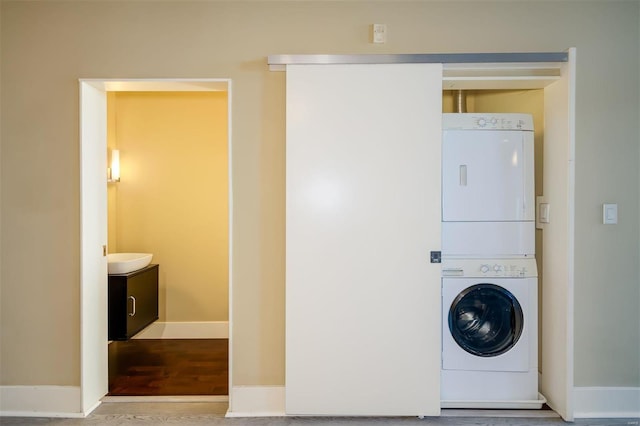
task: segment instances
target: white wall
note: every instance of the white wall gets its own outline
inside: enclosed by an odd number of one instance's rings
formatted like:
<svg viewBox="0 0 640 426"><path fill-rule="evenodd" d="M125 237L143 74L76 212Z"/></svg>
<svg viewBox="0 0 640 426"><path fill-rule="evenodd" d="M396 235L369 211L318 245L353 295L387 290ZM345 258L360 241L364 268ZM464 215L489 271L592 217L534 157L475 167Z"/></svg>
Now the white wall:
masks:
<svg viewBox="0 0 640 426"><path fill-rule="evenodd" d="M640 204L639 101L639 3L635 1L429 1L171 2L32 2L4 0L1 4L2 159L1 206L1 312L0 385L78 385L80 381L79 338L79 221L78 78L171 77L228 77L233 79L234 261L234 385L283 384L284 374L284 74L267 71L266 55L285 53L404 53L558 51L577 46L576 225L576 386L640 386L639 241ZM620 225L601 225L601 203L618 202L620 210ZM368 44L370 23L387 23L388 44Z"/></svg>

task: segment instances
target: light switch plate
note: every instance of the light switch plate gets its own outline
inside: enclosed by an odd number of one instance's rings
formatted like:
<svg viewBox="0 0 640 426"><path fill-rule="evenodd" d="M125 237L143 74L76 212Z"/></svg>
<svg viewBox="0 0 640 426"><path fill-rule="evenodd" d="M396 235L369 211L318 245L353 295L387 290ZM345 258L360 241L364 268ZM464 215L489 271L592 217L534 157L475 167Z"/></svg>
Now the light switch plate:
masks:
<svg viewBox="0 0 640 426"><path fill-rule="evenodd" d="M550 219L550 204L546 203L543 196L536 196L536 229L543 229L543 225L549 223Z"/></svg>
<svg viewBox="0 0 640 426"><path fill-rule="evenodd" d="M386 24L371 24L371 34L372 38L371 39L372 43L377 44L382 44L386 42L387 38L387 29Z"/></svg>
<svg viewBox="0 0 640 426"><path fill-rule="evenodd" d="M618 208L617 204L603 204L603 224L618 224Z"/></svg>

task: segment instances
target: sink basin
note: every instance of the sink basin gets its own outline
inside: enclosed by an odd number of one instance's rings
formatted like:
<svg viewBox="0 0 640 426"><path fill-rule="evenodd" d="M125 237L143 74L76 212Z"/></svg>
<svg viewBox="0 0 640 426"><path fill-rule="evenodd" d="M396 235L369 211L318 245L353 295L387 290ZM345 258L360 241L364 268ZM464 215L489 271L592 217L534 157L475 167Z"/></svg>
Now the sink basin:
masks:
<svg viewBox="0 0 640 426"><path fill-rule="evenodd" d="M149 265L153 255L145 253L113 253L107 255L108 267L108 274L126 274L143 268Z"/></svg>

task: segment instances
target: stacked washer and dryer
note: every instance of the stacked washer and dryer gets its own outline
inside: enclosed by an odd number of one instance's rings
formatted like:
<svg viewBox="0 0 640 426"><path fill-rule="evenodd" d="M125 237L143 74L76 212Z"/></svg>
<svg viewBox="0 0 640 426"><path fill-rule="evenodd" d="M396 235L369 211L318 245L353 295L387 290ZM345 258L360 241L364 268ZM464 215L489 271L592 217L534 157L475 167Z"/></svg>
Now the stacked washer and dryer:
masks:
<svg viewBox="0 0 640 426"><path fill-rule="evenodd" d="M538 286L535 246L534 143L532 116L524 114L492 114L454 113L443 115L442 178L442 349L441 398L443 408L540 408L538 389Z"/></svg>

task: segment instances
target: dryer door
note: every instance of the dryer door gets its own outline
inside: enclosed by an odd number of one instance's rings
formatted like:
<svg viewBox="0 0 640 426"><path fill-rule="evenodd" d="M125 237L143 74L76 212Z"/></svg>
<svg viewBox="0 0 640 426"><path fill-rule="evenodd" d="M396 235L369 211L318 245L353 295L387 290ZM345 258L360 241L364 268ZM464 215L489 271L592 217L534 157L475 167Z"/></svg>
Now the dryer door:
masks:
<svg viewBox="0 0 640 426"><path fill-rule="evenodd" d="M443 132L442 156L442 201L443 221L525 221L534 220L533 132L521 131L496 131L480 130L476 131L456 130L447 130Z"/></svg>
<svg viewBox="0 0 640 426"><path fill-rule="evenodd" d="M476 284L462 291L454 300L449 310L448 323L451 334L456 343L468 353L482 357L494 357L505 353L515 346L522 334L523 328L523 310L515 296L506 289L493 284Z"/></svg>

